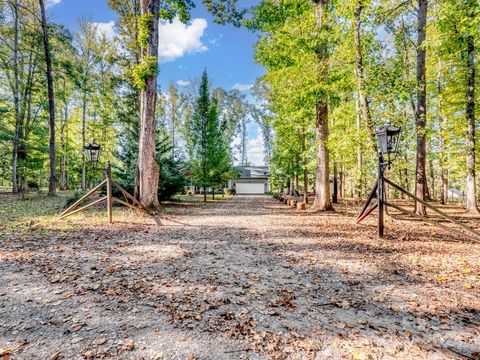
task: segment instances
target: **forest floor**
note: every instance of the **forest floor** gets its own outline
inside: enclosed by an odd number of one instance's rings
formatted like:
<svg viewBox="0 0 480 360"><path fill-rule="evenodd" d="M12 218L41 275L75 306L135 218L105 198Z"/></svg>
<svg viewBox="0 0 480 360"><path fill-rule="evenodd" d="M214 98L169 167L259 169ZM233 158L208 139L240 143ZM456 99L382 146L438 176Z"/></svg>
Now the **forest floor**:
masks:
<svg viewBox="0 0 480 360"><path fill-rule="evenodd" d="M56 218L64 203L66 194L52 198L33 194L23 200L12 195L0 194L0 359L239 359L480 359L480 244L464 240L461 233L449 233L418 221L387 217L385 240L376 239L375 218L367 219L363 225L353 225L358 208L347 203L337 204L335 213L300 212L266 196L237 196L227 200L203 204L197 201L167 203L166 215L157 219L120 208L114 208L114 225L106 224L105 210L97 209L62 220ZM444 209L478 229L480 219L468 216L458 207L450 206Z"/></svg>

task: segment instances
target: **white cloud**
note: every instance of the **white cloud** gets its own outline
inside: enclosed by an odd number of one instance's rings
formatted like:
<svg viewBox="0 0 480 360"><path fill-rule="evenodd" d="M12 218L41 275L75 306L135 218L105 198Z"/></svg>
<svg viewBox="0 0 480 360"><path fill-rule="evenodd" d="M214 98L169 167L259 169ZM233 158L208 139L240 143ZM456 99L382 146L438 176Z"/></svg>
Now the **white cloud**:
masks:
<svg viewBox="0 0 480 360"><path fill-rule="evenodd" d="M232 88L232 89L242 91L247 91L253 88L253 84L244 84L236 83Z"/></svg>
<svg viewBox="0 0 480 360"><path fill-rule="evenodd" d="M177 18L175 18L172 23L164 21L160 24L159 33L159 58L160 62L167 62L172 61L188 53L202 52L209 49L202 43L201 39L207 26L207 21L202 18L197 18L192 21L190 25L184 24Z"/></svg>
<svg viewBox="0 0 480 360"><path fill-rule="evenodd" d="M246 145L247 159L248 163L254 166L260 166L265 165L264 156L265 158L264 148L264 144L262 135L259 130L257 137L247 139L247 147ZM235 165L240 165L241 154L238 148L241 142L240 136L236 136L231 144L234 151L235 159L236 157Z"/></svg>
<svg viewBox="0 0 480 360"><path fill-rule="evenodd" d="M247 140L247 159L249 163L255 166L265 165L264 156L265 158L264 148L264 144L262 135L259 131L257 137Z"/></svg>
<svg viewBox="0 0 480 360"><path fill-rule="evenodd" d="M93 23L97 28L100 33L105 35L105 36L108 40L112 40L116 35L115 27L115 23L113 20L105 23L97 22L99 23Z"/></svg>
<svg viewBox="0 0 480 360"><path fill-rule="evenodd" d="M175 83L178 85L182 87L185 87L191 85L191 81L185 80L179 80Z"/></svg>
<svg viewBox="0 0 480 360"><path fill-rule="evenodd" d="M46 7L49 8L59 4L62 0L47 0L46 3Z"/></svg>

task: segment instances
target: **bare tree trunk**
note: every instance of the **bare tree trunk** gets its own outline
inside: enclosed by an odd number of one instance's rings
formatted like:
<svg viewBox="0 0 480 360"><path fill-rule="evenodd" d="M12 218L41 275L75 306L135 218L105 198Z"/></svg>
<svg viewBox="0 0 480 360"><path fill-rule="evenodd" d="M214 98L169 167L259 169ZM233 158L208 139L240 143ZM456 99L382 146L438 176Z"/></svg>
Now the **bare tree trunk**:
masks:
<svg viewBox="0 0 480 360"><path fill-rule="evenodd" d="M417 44L417 67L416 72L418 92L417 92L416 121L417 143L416 168L416 196L422 200L425 200L426 188L426 99L426 68L425 63L426 53L425 46L428 0L418 0L418 7L417 11L418 21ZM426 216L426 207L419 202L416 202L416 207L415 212L419 215Z"/></svg>
<svg viewBox="0 0 480 360"><path fill-rule="evenodd" d="M333 163L333 186L332 203L338 203L338 176L337 165L335 161Z"/></svg>
<svg viewBox="0 0 480 360"><path fill-rule="evenodd" d="M377 149L376 138L373 120L372 120L370 108L365 92L364 85L363 51L361 41L361 29L363 5L362 0L356 0L354 15L354 43L356 55L355 66L355 72L357 79L357 86L358 96L362 113L370 136L371 144L374 154L377 155Z"/></svg>
<svg viewBox="0 0 480 360"><path fill-rule="evenodd" d="M60 166L60 178L59 180L60 190L67 190L66 171L66 141L65 130L67 125L68 117L68 105L69 104L65 103L64 114L64 119L61 125L60 130L61 131L60 138L61 146L60 144L61 149Z"/></svg>
<svg viewBox="0 0 480 360"><path fill-rule="evenodd" d="M468 75L467 101L466 106L466 114L468 123L467 144L467 156L466 160L467 166L466 193L466 208L468 212L477 214L479 213L476 196L476 184L475 161L475 99L475 70L474 37L470 34L467 39L467 53L466 55Z"/></svg>
<svg viewBox="0 0 480 360"><path fill-rule="evenodd" d="M305 128L302 128L302 153L303 169L304 197L303 202L308 205L308 163L306 151L306 139Z"/></svg>
<svg viewBox="0 0 480 360"><path fill-rule="evenodd" d="M439 126L440 143L439 156L440 178L440 189L439 195L441 204L448 204L448 171L445 167L445 157L446 153L445 144L445 127L446 121L442 114L442 109L443 107L441 99L442 97L442 63L439 58L439 66L437 78L437 92L438 106L437 106Z"/></svg>
<svg viewBox="0 0 480 360"><path fill-rule="evenodd" d="M327 147L328 133L328 101L326 92L322 92L317 100L316 107L316 130L317 152L317 160L315 190L315 199L312 208L317 210L326 211L334 210L331 202L329 172L329 152ZM317 56L320 66L320 77L325 83L328 79L328 51L326 43L320 42L317 46ZM313 0L315 7L317 26L319 33L323 30L325 25L328 0Z"/></svg>
<svg viewBox="0 0 480 360"><path fill-rule="evenodd" d="M156 209L159 207L158 196L158 187L160 167L156 159L156 140L155 117L155 111L157 96L157 82L156 73L145 80L145 86L141 92L141 123L139 144L138 165L137 164L140 197L140 201L149 208ZM153 57L157 58L158 54L159 16L159 9L160 5L158 0L142 0L142 15L151 16L151 20L148 24L148 44L147 49L142 49L144 58L143 61L147 61Z"/></svg>
<svg viewBox="0 0 480 360"><path fill-rule="evenodd" d="M357 146L357 163L356 186L356 193L357 199L360 199L362 195L363 183L363 170L362 149L362 145L360 140ZM361 131L361 117L359 99L356 99L356 120L357 134L359 135Z"/></svg>
<svg viewBox="0 0 480 360"><path fill-rule="evenodd" d="M246 152L247 133L246 120L243 118L242 117L241 124L241 166L246 166L247 159Z"/></svg>
<svg viewBox="0 0 480 360"><path fill-rule="evenodd" d="M49 195L55 194L56 188L56 159L55 136L55 109L54 94L51 59L49 44L47 21L45 11L44 0L39 0L41 12L43 39L45 55L48 95L49 109L49 124L50 140L49 144L50 150L50 170L49 191Z"/></svg>
<svg viewBox="0 0 480 360"><path fill-rule="evenodd" d="M441 181L440 196L440 200L441 204L447 204L448 202L448 170L447 170L443 168L441 170Z"/></svg>
<svg viewBox="0 0 480 360"><path fill-rule="evenodd" d="M429 171L430 179L431 185L430 183L431 189L430 187L431 190L429 194L429 198L433 201L437 200L436 199L435 192L435 179L434 166L432 157L430 157L429 162ZM430 151L432 151L431 148L430 146Z"/></svg>
<svg viewBox="0 0 480 360"><path fill-rule="evenodd" d="M297 171L294 178L295 182L294 195L298 192L299 192L299 176Z"/></svg>
<svg viewBox="0 0 480 360"><path fill-rule="evenodd" d="M19 83L18 55L18 41L19 34L18 15L18 0L15 0L14 9L13 8L14 16L14 38L13 59L14 81L14 101L15 111L14 109L15 117L15 129L13 145L12 164L12 193L18 193L17 165L18 161L18 148L19 144L20 122L20 114Z"/></svg>

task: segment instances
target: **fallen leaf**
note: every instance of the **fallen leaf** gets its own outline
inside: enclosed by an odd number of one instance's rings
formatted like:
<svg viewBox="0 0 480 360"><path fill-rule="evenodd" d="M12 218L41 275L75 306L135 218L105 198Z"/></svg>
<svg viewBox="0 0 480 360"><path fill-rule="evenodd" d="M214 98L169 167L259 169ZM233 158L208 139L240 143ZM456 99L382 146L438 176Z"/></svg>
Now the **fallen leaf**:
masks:
<svg viewBox="0 0 480 360"><path fill-rule="evenodd" d="M396 313L397 313L401 310L400 309L398 306L394 305L392 305L391 308L392 311Z"/></svg>
<svg viewBox="0 0 480 360"><path fill-rule="evenodd" d="M368 360L368 355L360 351L353 351L352 354L352 358L355 360Z"/></svg>
<svg viewBox="0 0 480 360"><path fill-rule="evenodd" d="M134 349L135 345L132 339L126 339L124 343L123 348L124 349L128 351L132 351Z"/></svg>
<svg viewBox="0 0 480 360"><path fill-rule="evenodd" d="M78 331L87 324L83 323L77 323L79 324L74 324L69 327L68 331L71 333L77 332Z"/></svg>
<svg viewBox="0 0 480 360"><path fill-rule="evenodd" d="M94 341L96 345L102 345L106 343L107 339L105 338L99 338Z"/></svg>

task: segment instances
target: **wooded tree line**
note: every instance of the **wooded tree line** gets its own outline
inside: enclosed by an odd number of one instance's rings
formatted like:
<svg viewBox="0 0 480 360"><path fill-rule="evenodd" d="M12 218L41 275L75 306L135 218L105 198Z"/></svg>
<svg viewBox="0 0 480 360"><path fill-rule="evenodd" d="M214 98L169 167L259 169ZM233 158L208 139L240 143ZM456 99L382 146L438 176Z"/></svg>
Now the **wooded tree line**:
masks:
<svg viewBox="0 0 480 360"><path fill-rule="evenodd" d="M331 0L263 0L255 7L245 25L262 36L256 46L256 60L267 69L258 86L266 89L263 93L269 107L274 134L271 168L276 187L304 188L315 191L315 209L329 210L339 196L363 197L374 181L377 161L375 135L375 128L390 122L402 128L401 152L387 175L422 199L438 199L443 203L448 202L448 188L454 188L465 192L467 210L477 212L477 183L476 166L478 155L475 133L477 127L478 101L476 62L480 37L480 3L476 0L459 1L453 0L380 1L358 0L353 1ZM425 215L425 208L418 202L415 212ZM334 181L334 194L330 194L329 185L331 176Z"/></svg>
<svg viewBox="0 0 480 360"><path fill-rule="evenodd" d="M151 208L158 205L158 190L162 199L183 188L186 175L192 175L196 184L207 186L219 186L231 169L235 157L246 164L246 122L253 119L254 108L239 91L215 88L209 83L205 72L201 83L193 80L191 85L181 88L172 82L167 89L159 89L156 83L157 68L158 24L159 19L170 20L176 17L187 22L192 5L189 1L165 4L158 1L110 1L110 6L119 13L118 37L111 39L89 18L79 19L79 31L72 33L62 26L48 21L43 0L1 0L0 5L1 58L0 107L2 119L0 130L0 147L1 181L3 186L11 186L13 193L49 184L49 193L54 194L57 185L62 190L79 188L85 191L99 173L90 170L83 150L86 143L95 142L102 146L101 169L107 160L111 160L115 170L125 181L124 185L134 184L135 195ZM208 146L208 173L197 177L200 154ZM208 116L203 118L198 103L205 94L208 99ZM198 129L206 118L206 146L198 146L204 140ZM240 147L230 146L238 135L242 139ZM227 12L216 7L211 9L219 16ZM225 2L207 2L207 6L216 6ZM230 21L236 17L235 13L230 12ZM157 186L158 178L164 180Z"/></svg>
<svg viewBox="0 0 480 360"><path fill-rule="evenodd" d="M89 18L81 21L80 31L73 35L62 26L47 21L42 0L1 0L1 116L0 141L2 181L11 180L13 191L26 190L29 181L49 178L50 192L54 193L57 182L61 188L80 186L86 188L91 177L82 149L84 144L95 139L104 149L103 159L112 159L119 172L128 173L134 186L135 195L151 208L158 206L158 180L163 175L159 162L166 158L170 175L183 166L198 181L203 185L214 184L216 166L207 165L207 138L226 150L226 159L233 160L232 138L240 133L240 163L246 164L246 121L253 118L261 125L271 169L273 185L277 188L305 189L315 194L314 209L329 210L338 197L363 196L373 182L376 170L375 127L387 123L395 124L403 129L401 152L388 176L421 198L448 201L448 188L455 188L465 192L467 209L477 213L476 138L478 100L476 62L478 55L480 5L477 0L350 1L336 0L263 0L251 9L238 9L236 0L202 1L218 22L244 26L260 35L255 50L256 61L265 67L267 73L258 80L254 91L259 101L253 107L240 93L211 88L205 73L200 83L181 91L173 84L162 92L157 88L159 22L177 19L188 22L194 2L189 0L109 0L109 4L118 14L116 43L106 37ZM417 203L416 212L424 215L425 208ZM215 130L201 132L203 126L211 126ZM330 180L333 176L334 192L330 194Z"/></svg>

